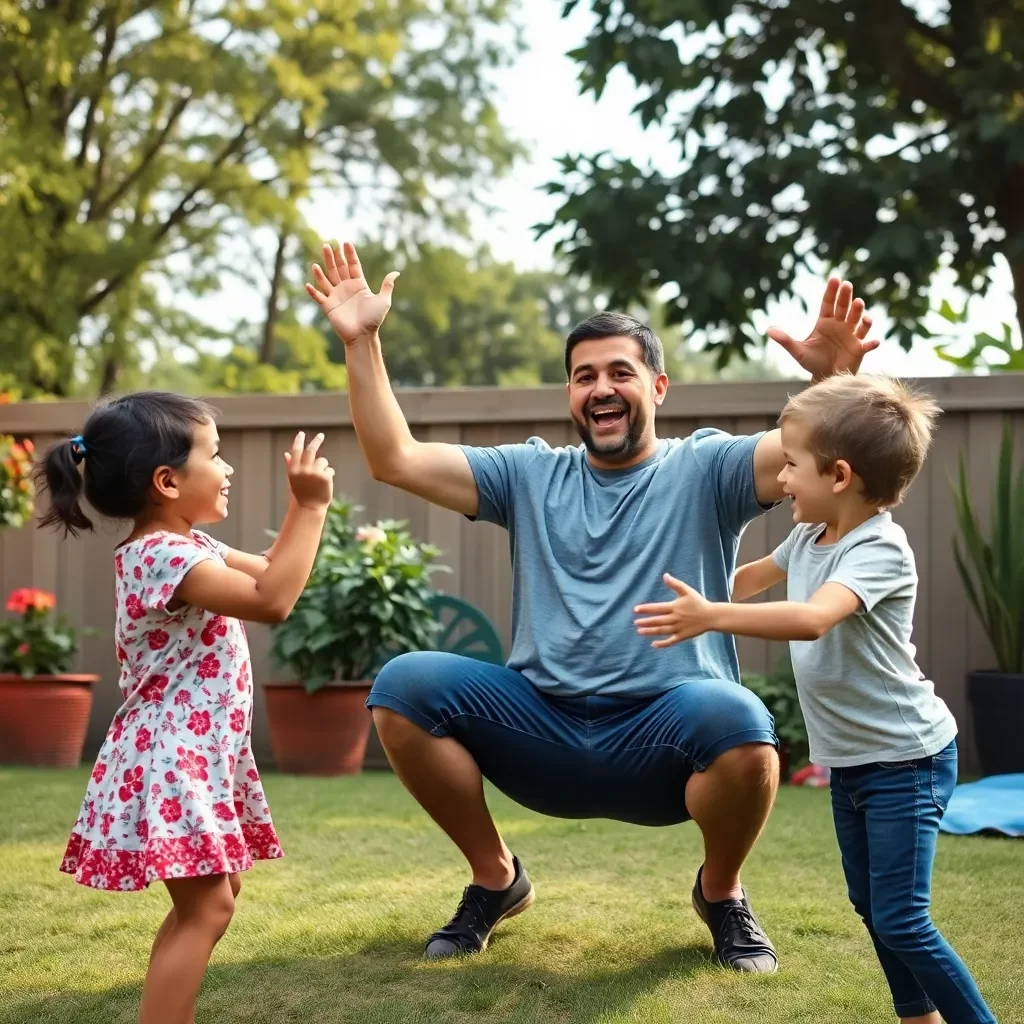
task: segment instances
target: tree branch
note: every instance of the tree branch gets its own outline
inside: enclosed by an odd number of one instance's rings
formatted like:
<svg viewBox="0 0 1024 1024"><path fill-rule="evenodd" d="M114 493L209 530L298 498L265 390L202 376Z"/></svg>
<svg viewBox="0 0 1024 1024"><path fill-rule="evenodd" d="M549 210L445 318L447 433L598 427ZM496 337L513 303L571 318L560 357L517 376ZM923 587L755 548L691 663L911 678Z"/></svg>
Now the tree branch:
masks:
<svg viewBox="0 0 1024 1024"><path fill-rule="evenodd" d="M101 52L101 57L97 75L98 81L96 89L91 93L82 132L80 148L75 161L75 166L81 168L85 161L95 122L95 117L102 93L108 84L106 72L115 42L119 25L118 18L120 4L116 2L107 19L106 32Z"/></svg>
<svg viewBox="0 0 1024 1024"><path fill-rule="evenodd" d="M152 143L143 155L136 166L108 196L90 209L87 219L92 220L102 218L121 200L152 164L192 98L192 93L190 92L179 98L161 129Z"/></svg>
<svg viewBox="0 0 1024 1024"><path fill-rule="evenodd" d="M15 80L18 86L23 104L27 113L31 116L33 109L28 93L26 84L21 76L19 71L15 68L14 73Z"/></svg>
<svg viewBox="0 0 1024 1024"><path fill-rule="evenodd" d="M198 194L205 189L221 166L243 145L248 134L277 102L277 97L271 97L251 120L245 123L212 163L209 171L181 200L175 209L158 228L150 240L153 248L179 223L194 210L193 201ZM80 304L78 310L80 316L86 315L123 284L142 260L141 255L131 266L122 270Z"/></svg>

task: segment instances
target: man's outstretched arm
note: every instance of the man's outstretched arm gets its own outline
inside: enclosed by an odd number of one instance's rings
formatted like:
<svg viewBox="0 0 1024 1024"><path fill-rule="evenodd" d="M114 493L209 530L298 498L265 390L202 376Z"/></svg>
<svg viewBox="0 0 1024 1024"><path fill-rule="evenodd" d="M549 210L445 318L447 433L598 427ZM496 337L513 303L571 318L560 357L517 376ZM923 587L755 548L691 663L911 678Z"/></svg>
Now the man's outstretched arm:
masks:
<svg viewBox="0 0 1024 1024"><path fill-rule="evenodd" d="M354 246L346 242L342 255L326 244L323 249L324 267L314 263L312 270L314 285L306 284L307 291L327 316L333 328L345 346L350 406L355 432L373 477L464 515L476 516L479 501L477 486L465 453L456 445L415 440L388 380L378 331L390 307L396 273L388 274L376 296L367 285Z"/></svg>
<svg viewBox="0 0 1024 1024"><path fill-rule="evenodd" d="M827 283L817 321L807 338L800 341L776 328L769 328L768 335L788 352L802 368L812 374L812 384L837 373L856 373L865 354L878 347L879 340L864 341L872 325L872 319L864 313L865 306L862 299L854 297L852 284L832 276ZM757 444L754 455L755 490L758 502L763 505L770 505L782 499L783 495L778 478L784 465L780 431L776 429L766 433Z"/></svg>

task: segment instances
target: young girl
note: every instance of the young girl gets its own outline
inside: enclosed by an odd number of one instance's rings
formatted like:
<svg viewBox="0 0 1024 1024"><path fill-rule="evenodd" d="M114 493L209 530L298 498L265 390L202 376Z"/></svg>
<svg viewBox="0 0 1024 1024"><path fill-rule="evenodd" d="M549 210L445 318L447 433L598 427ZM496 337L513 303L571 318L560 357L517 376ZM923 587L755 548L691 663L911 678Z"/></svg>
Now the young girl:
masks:
<svg viewBox="0 0 1024 1024"><path fill-rule="evenodd" d="M849 375L829 378L792 398L780 416L782 446L786 462L779 479L791 500L795 529L773 554L736 570L732 601L753 597L786 580L789 600L748 605L709 601L677 579L664 580L679 596L670 602L638 606L637 631L661 649L710 630L789 642L795 679L814 763L830 768L833 818L850 900L866 925L890 989L896 1015L907 1024L969 1024L996 1024L968 968L933 923L930 914L931 878L940 820L957 781L956 721L916 663L911 636L918 579L913 554L904 532L890 516L924 463L938 409L932 400L916 395L891 379Z"/></svg>
<svg viewBox="0 0 1024 1024"><path fill-rule="evenodd" d="M274 623L288 616L311 571L333 489L333 471L318 453L322 434L305 446L301 432L285 457L291 500L281 531L268 553L258 556L235 551L195 529L196 524L219 522L227 516L232 468L221 459L213 411L199 400L150 391L127 396L95 409L77 437L51 447L40 470L51 501L41 525L63 526L67 534L93 528L80 503L81 494L103 516L132 523L128 538L115 549L116 609L115 638L123 702L102 746L61 866L81 884L112 891L140 891L156 880L165 884L173 904L155 937L140 1006L139 1024L190 1024L209 957L232 918L242 872L256 860L282 857L250 746L252 683L247 642L241 619Z"/></svg>

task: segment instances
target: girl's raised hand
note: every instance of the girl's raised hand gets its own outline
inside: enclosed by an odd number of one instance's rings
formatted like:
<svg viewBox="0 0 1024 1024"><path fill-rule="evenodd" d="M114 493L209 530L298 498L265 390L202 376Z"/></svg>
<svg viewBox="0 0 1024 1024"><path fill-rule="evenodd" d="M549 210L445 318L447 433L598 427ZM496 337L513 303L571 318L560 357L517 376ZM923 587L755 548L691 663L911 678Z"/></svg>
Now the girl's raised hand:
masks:
<svg viewBox="0 0 1024 1024"><path fill-rule="evenodd" d="M298 506L317 511L323 511L330 505L333 495L333 480L335 472L325 457L317 455L325 436L318 432L306 446L304 432L300 431L295 437L291 450L284 455L289 488Z"/></svg>

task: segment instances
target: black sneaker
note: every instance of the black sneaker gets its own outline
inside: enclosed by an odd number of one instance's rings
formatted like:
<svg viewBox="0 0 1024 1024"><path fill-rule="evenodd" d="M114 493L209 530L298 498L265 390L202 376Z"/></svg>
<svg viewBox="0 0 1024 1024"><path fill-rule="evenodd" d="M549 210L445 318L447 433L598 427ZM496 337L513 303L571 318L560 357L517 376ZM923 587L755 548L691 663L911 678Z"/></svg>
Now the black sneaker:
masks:
<svg viewBox="0 0 1024 1024"><path fill-rule="evenodd" d="M754 915L744 891L742 899L728 899L711 903L702 895L702 867L698 873L692 896L693 909L709 928L712 935L716 960L724 966L743 972L774 973L778 970L778 959L775 949Z"/></svg>
<svg viewBox="0 0 1024 1024"><path fill-rule="evenodd" d="M535 894L532 884L518 858L513 857L515 875L513 881L507 889L496 891L473 884L466 887L455 914L449 922L426 941L425 956L432 959L477 953L485 950L496 927L503 921L523 912L534 902Z"/></svg>

